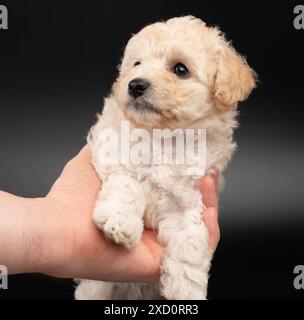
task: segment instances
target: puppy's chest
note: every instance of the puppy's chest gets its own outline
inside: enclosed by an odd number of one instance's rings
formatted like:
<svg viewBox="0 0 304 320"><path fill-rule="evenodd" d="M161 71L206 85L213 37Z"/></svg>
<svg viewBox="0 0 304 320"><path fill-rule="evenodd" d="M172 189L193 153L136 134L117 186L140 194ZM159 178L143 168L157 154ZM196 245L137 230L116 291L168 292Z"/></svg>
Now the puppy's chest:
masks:
<svg viewBox="0 0 304 320"><path fill-rule="evenodd" d="M180 172L173 167L159 166L150 168L150 175L144 175L139 177L137 171L137 176L144 191L146 198L146 204L144 217L145 225L149 228L154 229L158 229L159 223L170 215L175 215L178 213L184 212L187 208L197 205L194 203L199 189L200 176L193 176L181 175Z"/></svg>
<svg viewBox="0 0 304 320"><path fill-rule="evenodd" d="M178 137L159 138L153 135L141 136L140 143L132 141L127 144L127 153L125 144L121 139L119 142L120 146L120 150L123 150L125 155L124 160L128 160L118 164L125 166L126 170L136 177L139 180L149 180L157 184L161 184L170 177L178 180L181 178L190 177L182 180L191 180L191 178L202 177L209 168L211 159L207 140L201 141L194 135L193 139L186 139L182 131Z"/></svg>

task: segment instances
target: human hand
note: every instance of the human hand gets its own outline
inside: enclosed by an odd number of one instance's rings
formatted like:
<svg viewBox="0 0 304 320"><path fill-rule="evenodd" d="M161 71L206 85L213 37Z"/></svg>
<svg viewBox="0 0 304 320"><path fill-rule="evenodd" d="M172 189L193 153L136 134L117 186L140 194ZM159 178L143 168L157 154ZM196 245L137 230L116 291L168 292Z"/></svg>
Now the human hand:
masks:
<svg viewBox="0 0 304 320"><path fill-rule="evenodd" d="M162 255L164 249L157 240L156 233L150 230L145 230L138 246L130 251L122 247L108 242L100 231L94 224L92 220L92 215L97 195L101 186L97 175L91 163L90 152L87 146L77 156L68 163L62 174L56 182L46 199L49 207L53 207L60 215L61 230L58 244L59 248L56 252L60 251L59 256L63 261L50 273L62 277L74 277L88 279L99 279L111 281L152 281L158 278ZM219 239L219 228L217 220L217 200L216 191L218 177L216 173L213 177L202 178L201 189L207 209L204 214L203 219L208 229L210 236L210 249L215 252Z"/></svg>
<svg viewBox="0 0 304 320"><path fill-rule="evenodd" d="M218 221L218 198L217 196L219 188L219 171L213 171L215 172L211 175L203 177L200 184L200 190L202 194L204 203L206 208L203 216L203 220L208 230L209 236L209 246L211 251L214 252L217 248L218 244L220 240L220 229Z"/></svg>

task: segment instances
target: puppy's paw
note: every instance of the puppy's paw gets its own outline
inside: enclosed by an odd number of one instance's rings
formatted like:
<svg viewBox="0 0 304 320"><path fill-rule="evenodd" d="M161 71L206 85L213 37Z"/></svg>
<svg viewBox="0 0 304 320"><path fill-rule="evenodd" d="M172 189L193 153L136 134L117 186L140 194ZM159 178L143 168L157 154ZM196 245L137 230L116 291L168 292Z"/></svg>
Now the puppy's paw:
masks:
<svg viewBox="0 0 304 320"><path fill-rule="evenodd" d="M162 296L168 300L206 300L207 292L208 277L208 273L203 271L200 267L196 267L190 263L180 262L168 254L163 261L162 268L162 272L160 281L161 285L161 292Z"/></svg>
<svg viewBox="0 0 304 320"><path fill-rule="evenodd" d="M143 230L143 222L131 212L128 212L128 208L107 202L103 202L94 210L94 220L97 226L103 231L105 236L108 240L120 245L124 246L129 249L135 247L140 241Z"/></svg>
<svg viewBox="0 0 304 320"><path fill-rule="evenodd" d="M88 280L81 280L75 291L75 299L78 300L110 300L111 298L113 288L113 284L112 283L108 283L96 281Z"/></svg>
<svg viewBox="0 0 304 320"><path fill-rule="evenodd" d="M141 220L136 217L133 217L122 215L115 214L110 216L104 225L103 230L105 235L107 239L116 243L124 246L129 249L135 247L140 241L143 230L143 224Z"/></svg>
<svg viewBox="0 0 304 320"><path fill-rule="evenodd" d="M161 281L162 286L161 289L161 294L165 299L170 300L205 300L207 299L206 295L206 291L207 287L203 285L199 285L193 282L188 279L183 275L177 277L167 274L162 276Z"/></svg>

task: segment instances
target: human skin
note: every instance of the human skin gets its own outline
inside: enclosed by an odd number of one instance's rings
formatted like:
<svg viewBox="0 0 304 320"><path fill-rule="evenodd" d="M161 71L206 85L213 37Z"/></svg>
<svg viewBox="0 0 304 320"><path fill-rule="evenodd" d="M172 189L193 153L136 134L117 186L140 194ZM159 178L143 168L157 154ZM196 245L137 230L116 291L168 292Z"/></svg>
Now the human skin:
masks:
<svg viewBox="0 0 304 320"><path fill-rule="evenodd" d="M145 230L141 240L136 248L129 250L122 247L108 242L104 237L102 233L94 224L92 220L92 214L101 183L91 163L90 151L86 145L77 156L67 163L62 173L52 187L48 195L44 198L32 199L22 198L0 191L0 265L6 265L10 274L27 273L41 273L60 278L73 278L125 282L152 282L157 281L159 277L161 260L164 249L157 239L156 233L150 230ZM218 173L204 177L201 182L200 187L206 209L202 218L208 229L210 250L215 251L220 238L218 219L217 190Z"/></svg>

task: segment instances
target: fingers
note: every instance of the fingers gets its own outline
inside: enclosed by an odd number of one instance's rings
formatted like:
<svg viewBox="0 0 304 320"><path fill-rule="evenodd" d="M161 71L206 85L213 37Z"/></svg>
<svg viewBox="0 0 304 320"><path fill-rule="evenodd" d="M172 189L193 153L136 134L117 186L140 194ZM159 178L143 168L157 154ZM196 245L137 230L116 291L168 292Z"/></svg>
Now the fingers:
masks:
<svg viewBox="0 0 304 320"><path fill-rule="evenodd" d="M77 161L80 164L91 164L91 153L88 145L85 145L75 158L73 160Z"/></svg>
<svg viewBox="0 0 304 320"><path fill-rule="evenodd" d="M214 252L216 249L220 239L220 230L218 222L218 206L217 191L219 187L219 172L215 169L212 175L203 177L200 184L200 190L202 194L203 200L206 207L206 210L203 216L203 220L208 230L209 234L209 243L210 249Z"/></svg>
<svg viewBox="0 0 304 320"><path fill-rule="evenodd" d="M72 169L77 168L80 166L88 166L88 165L93 167L91 161L91 153L89 148L88 145L85 145L78 154L67 163L64 171Z"/></svg>
<svg viewBox="0 0 304 320"><path fill-rule="evenodd" d="M211 175L213 178L215 184L216 192L218 192L220 187L219 184L219 171L215 169L214 169Z"/></svg>
<svg viewBox="0 0 304 320"><path fill-rule="evenodd" d="M218 222L218 213L217 209L210 207L205 212L203 216L203 220L208 230L209 234L209 246L213 253L216 249L220 240L220 230Z"/></svg>
<svg viewBox="0 0 304 320"><path fill-rule="evenodd" d="M213 207L217 209L218 207L217 192L216 181L219 180L215 177L211 176L204 176L200 183L200 189L203 199L204 205L205 203L206 208Z"/></svg>
<svg viewBox="0 0 304 320"><path fill-rule="evenodd" d="M60 177L65 179L65 183L69 183L71 185L77 184L81 183L82 187L91 185L92 190L95 190L96 188L100 188L100 180L97 174L91 161L91 153L90 148L86 144L82 149L77 155L66 164L62 172Z"/></svg>

